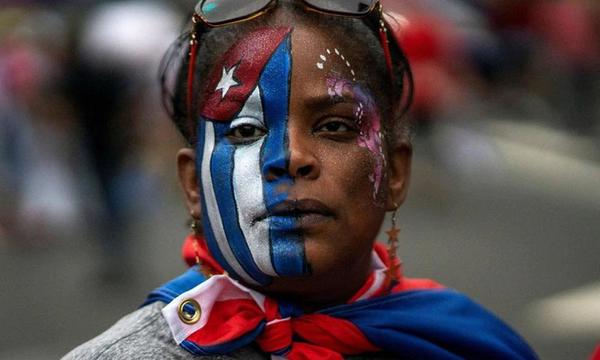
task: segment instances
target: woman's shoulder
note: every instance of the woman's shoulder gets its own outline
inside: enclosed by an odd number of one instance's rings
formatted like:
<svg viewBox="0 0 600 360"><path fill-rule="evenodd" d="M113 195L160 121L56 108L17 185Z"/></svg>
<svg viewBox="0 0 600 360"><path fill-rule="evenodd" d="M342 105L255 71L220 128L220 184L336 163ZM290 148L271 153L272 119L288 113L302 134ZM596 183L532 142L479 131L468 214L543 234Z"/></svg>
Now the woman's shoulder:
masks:
<svg viewBox="0 0 600 360"><path fill-rule="evenodd" d="M62 360L93 360L118 359L233 359L265 359L264 355L251 348L245 348L233 354L226 356L214 356L198 357L189 353L177 345L173 339L168 326L161 313L164 303L157 302L141 308L125 316L103 333L76 348L63 357Z"/></svg>

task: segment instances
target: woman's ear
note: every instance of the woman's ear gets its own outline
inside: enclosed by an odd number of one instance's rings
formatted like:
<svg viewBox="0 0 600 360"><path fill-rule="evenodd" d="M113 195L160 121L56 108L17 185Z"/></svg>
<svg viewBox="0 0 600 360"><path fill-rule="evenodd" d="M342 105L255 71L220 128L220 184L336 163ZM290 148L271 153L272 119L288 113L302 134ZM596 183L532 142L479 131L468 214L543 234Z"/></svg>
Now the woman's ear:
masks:
<svg viewBox="0 0 600 360"><path fill-rule="evenodd" d="M394 211L405 201L410 183L412 155L412 146L407 142L402 142L393 146L389 152L388 171L388 195L386 201L386 211Z"/></svg>
<svg viewBox="0 0 600 360"><path fill-rule="evenodd" d="M196 166L196 158L195 151L191 148L182 148L177 155L177 167L181 186L184 191L188 208L191 215L196 219L200 219L201 209L200 203L201 205L200 191Z"/></svg>

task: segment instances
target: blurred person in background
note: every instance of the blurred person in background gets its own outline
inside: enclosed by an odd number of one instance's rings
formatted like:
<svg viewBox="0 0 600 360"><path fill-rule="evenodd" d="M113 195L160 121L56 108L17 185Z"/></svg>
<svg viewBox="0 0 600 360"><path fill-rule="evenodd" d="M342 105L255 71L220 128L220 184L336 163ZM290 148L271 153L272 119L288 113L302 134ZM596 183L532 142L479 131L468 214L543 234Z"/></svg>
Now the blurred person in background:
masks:
<svg viewBox="0 0 600 360"><path fill-rule="evenodd" d="M497 46L491 48L486 57L480 57L484 76L492 87L493 94L500 95L500 106L496 111L512 117L523 117L543 121L552 126L581 134L593 135L598 124L598 108L595 100L600 92L600 42L599 33L594 24L598 22L597 2L582 0L523 1L515 0L492 0L486 2L484 8L490 21L491 29L497 38Z"/></svg>
<svg viewBox="0 0 600 360"><path fill-rule="evenodd" d="M11 225L9 237L14 244L46 246L66 235L80 220L81 205L77 178L79 169L73 166L81 161L79 144L76 140L76 122L71 105L62 86L66 54L67 34L66 25L61 15L52 11L9 8L2 13L9 24L3 31L0 40L0 109L0 135L2 139L0 157L1 191L5 196L0 207L0 216Z"/></svg>
<svg viewBox="0 0 600 360"><path fill-rule="evenodd" d="M100 245L99 276L110 281L122 281L130 277L128 236L124 234L141 215L140 208L149 216L153 199L149 194L158 194L166 158L164 148L177 143L164 135L166 126L160 108L158 87L154 85L160 54L178 31L179 17L169 6L156 2L128 1L98 5L74 17L67 3L59 13L31 3L0 10L0 176L0 233L12 243L23 245L51 245L61 239L97 240ZM83 226L94 231L80 232ZM156 24L150 29L146 29L149 23ZM140 38L142 32L149 36Z"/></svg>
<svg viewBox="0 0 600 360"><path fill-rule="evenodd" d="M536 359L535 354L519 336L494 316L462 295L430 280L403 278L396 252L398 231L393 214L388 247L374 243L387 212L395 213L406 197L411 163L410 129L404 116L412 94L411 74L406 58L393 38L389 38L379 2L319 1L253 1L241 9L237 0L202 0L196 9L192 33L185 32L166 56L163 84L170 115L188 144L177 156L178 172L192 220L192 232L184 244L184 257L191 269L150 294L143 307L125 317L106 332L69 353L64 359L135 358L259 358L320 359L403 357L414 359ZM207 21L227 26L208 30Z"/></svg>
<svg viewBox="0 0 600 360"><path fill-rule="evenodd" d="M412 66L415 82L422 84L435 84L435 86L418 86L415 90L415 96L411 114L414 118L417 132L427 137L433 124L440 120L448 120L448 114L464 106L467 101L465 83L469 78L468 74L471 70L468 66L466 48L469 30L476 31L478 26L477 12L468 5L455 0L441 2L437 1L415 1L409 0L400 2L389 1L390 10L402 15L401 20L394 34L401 39Z"/></svg>
<svg viewBox="0 0 600 360"><path fill-rule="evenodd" d="M85 145L90 159L92 173L97 180L99 199L95 202L100 206L90 209L90 223L101 245L100 276L109 282L123 281L131 277L131 257L129 225L137 220L136 216L150 215L152 199L148 194L160 195L158 183L148 164L148 153L157 154L168 139L163 139L152 144L151 139L158 140L151 135L165 126L155 118L160 112L157 102L152 100L158 97L150 91L158 89L148 84L155 79L155 72L160 58L158 49L165 49L167 42L163 39L170 39L175 32L178 18L169 7L156 2L126 1L99 5L91 10L79 29L78 50L69 65L70 71L67 81L71 99L76 109Z"/></svg>
<svg viewBox="0 0 600 360"><path fill-rule="evenodd" d="M536 32L543 45L540 56L536 59L542 71L546 74L543 91L547 94L548 99L556 106L564 127L572 129L579 134L588 135L593 134L599 124L600 115L597 100L600 93L600 33L593 28L598 21L597 3L584 0L563 0L539 3L535 10L536 15L532 27Z"/></svg>
<svg viewBox="0 0 600 360"><path fill-rule="evenodd" d="M118 177L122 170L126 158L137 150L134 143L130 141L131 134L134 128L132 119L126 115L130 100L131 81L127 75L126 69L118 68L103 56L94 62L89 61L79 54L69 65L70 70L67 82L70 96L78 116L82 137L82 141L89 157L92 179L96 180L98 195L96 202L92 196L88 199L96 205L90 209L89 226L95 230L94 234L101 245L100 259L104 262L100 265L101 276L110 281L124 280L128 274L126 267L129 259L126 237L123 233L127 223L123 206L129 200L119 196ZM81 43L85 44L86 39L82 38Z"/></svg>

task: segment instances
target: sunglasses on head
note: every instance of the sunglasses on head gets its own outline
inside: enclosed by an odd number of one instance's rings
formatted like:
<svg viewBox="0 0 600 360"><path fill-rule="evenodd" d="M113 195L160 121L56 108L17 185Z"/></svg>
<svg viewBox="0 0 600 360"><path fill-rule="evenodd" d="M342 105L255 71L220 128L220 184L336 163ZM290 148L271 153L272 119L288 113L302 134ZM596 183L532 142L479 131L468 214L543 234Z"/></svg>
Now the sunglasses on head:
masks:
<svg viewBox="0 0 600 360"><path fill-rule="evenodd" d="M238 0L202 0L196 5L195 12L204 23L210 26L220 26L251 19L261 15L268 11L277 5L278 0L263 0L245 1L242 3ZM306 9L333 15L359 17L366 16L380 5L378 0L300 0Z"/></svg>
<svg viewBox="0 0 600 360"><path fill-rule="evenodd" d="M388 26L384 18L383 6L379 0L299 0L306 10L327 15L361 18L378 39L382 47L391 82L396 83L396 76L401 76L403 89L395 90L399 95L403 95L401 106L402 113L408 109L412 100L412 77L408 62L403 52L393 36L389 36ZM199 46L199 41L204 33L213 28L236 24L254 19L267 13L278 5L278 0L200 0L196 7L192 19L193 23L189 36L189 43L187 81L187 95L186 99L188 120L193 135L193 108L195 69Z"/></svg>

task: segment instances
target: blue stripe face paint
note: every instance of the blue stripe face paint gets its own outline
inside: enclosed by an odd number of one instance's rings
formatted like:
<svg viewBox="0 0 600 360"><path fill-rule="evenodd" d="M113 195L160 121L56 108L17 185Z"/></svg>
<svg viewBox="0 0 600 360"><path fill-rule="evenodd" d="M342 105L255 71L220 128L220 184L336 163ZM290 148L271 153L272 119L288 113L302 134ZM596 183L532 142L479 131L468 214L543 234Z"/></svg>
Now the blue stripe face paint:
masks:
<svg viewBox="0 0 600 360"><path fill-rule="evenodd" d="M213 71L213 80L208 82L210 93L199 123L197 155L206 240L213 256L231 275L252 284L268 285L273 277L295 277L309 274L309 267L306 260L303 238L298 231L297 219L292 216L270 215L269 210L287 200L291 200L285 189L294 183L289 171L288 117L289 113L292 65L291 46L291 28L280 29L253 32L230 49ZM252 49L254 42L258 48Z"/></svg>
<svg viewBox="0 0 600 360"><path fill-rule="evenodd" d="M288 118L292 63L291 50L291 40L289 36L279 47L267 65L260 79L259 86L263 91L265 102L264 114L269 132L263 150L261 161L263 176L270 173L281 174L267 181L263 185L267 210L288 199L288 194L280 190L292 184L293 180L288 171L289 162ZM293 231L296 227L296 219L292 217L273 216L268 218L270 233L272 258L275 269L278 274L286 276L300 276L307 272L305 264L304 247L301 237Z"/></svg>

